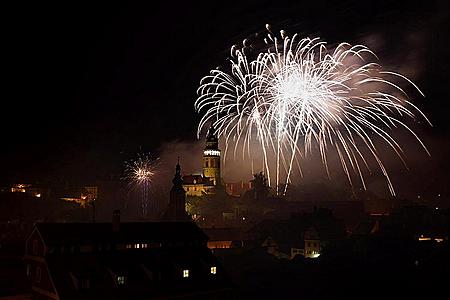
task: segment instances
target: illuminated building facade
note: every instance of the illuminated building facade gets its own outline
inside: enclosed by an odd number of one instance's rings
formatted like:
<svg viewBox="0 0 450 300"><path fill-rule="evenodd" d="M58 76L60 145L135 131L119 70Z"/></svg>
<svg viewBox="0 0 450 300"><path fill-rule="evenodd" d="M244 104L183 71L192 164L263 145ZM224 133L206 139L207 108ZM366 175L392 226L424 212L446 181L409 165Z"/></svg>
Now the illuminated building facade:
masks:
<svg viewBox="0 0 450 300"><path fill-rule="evenodd" d="M304 236L304 257L309 258L316 258L320 256L321 250L320 239L319 234L315 228L312 227L305 231Z"/></svg>
<svg viewBox="0 0 450 300"><path fill-rule="evenodd" d="M229 195L238 197L245 193L246 191L251 190L252 186L251 182L247 182L241 181L233 183L224 183L221 177L221 151L219 148L219 142L214 127L210 127L207 134L205 147L203 151L202 164L202 174L191 174L183 176L183 186L186 192L186 196L197 197L210 194L214 194L218 185L223 185L226 191Z"/></svg>
<svg viewBox="0 0 450 300"><path fill-rule="evenodd" d="M30 184L25 184L21 183L19 184L15 184L4 190L14 193L25 193L37 198L46 198L48 197L50 193L50 189Z"/></svg>
<svg viewBox="0 0 450 300"><path fill-rule="evenodd" d="M207 178L206 178L201 175L193 174L189 174L191 175L187 175L183 176L183 188L185 189L186 193L187 196L191 196L198 197L202 196L205 194L210 194L214 193L214 186L211 181Z"/></svg>
<svg viewBox="0 0 450 300"><path fill-rule="evenodd" d="M212 181L214 186L221 184L221 173L220 168L221 152L218 147L218 139L214 132L214 127L212 127L208 130L206 142L206 146L203 153L203 177L208 178Z"/></svg>
<svg viewBox="0 0 450 300"><path fill-rule="evenodd" d="M85 207L89 204L98 199L98 186L84 186L86 187L76 188L72 189L64 192L64 196L60 198L62 200L67 202L71 202L79 204L81 207Z"/></svg>
<svg viewBox="0 0 450 300"><path fill-rule="evenodd" d="M185 190L187 196L201 196L205 194L210 194L214 193L214 189L217 185L221 185L221 172L220 168L221 160L221 152L218 145L218 137L214 134L215 129L212 126L208 131L206 139L206 144L203 152L203 156L202 160L203 164L203 169L202 174L192 174L183 176L183 187Z"/></svg>

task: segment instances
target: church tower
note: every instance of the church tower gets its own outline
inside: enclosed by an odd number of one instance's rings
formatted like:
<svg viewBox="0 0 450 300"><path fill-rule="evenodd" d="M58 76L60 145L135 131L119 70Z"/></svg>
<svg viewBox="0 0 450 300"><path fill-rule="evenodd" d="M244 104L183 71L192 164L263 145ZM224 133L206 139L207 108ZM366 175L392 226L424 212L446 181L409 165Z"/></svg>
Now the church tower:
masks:
<svg viewBox="0 0 450 300"><path fill-rule="evenodd" d="M170 198L168 206L163 218L164 220L173 221L187 221L191 219L186 212L185 207L185 195L186 193L183 187L183 182L181 174L181 168L179 163L177 163L175 175L172 181L173 185L170 192Z"/></svg>
<svg viewBox="0 0 450 300"><path fill-rule="evenodd" d="M214 185L221 185L220 163L221 159L220 155L222 153L218 147L218 139L215 134L215 130L213 126L211 126L207 133L206 142L206 146L203 153L203 176L207 178L211 179Z"/></svg>

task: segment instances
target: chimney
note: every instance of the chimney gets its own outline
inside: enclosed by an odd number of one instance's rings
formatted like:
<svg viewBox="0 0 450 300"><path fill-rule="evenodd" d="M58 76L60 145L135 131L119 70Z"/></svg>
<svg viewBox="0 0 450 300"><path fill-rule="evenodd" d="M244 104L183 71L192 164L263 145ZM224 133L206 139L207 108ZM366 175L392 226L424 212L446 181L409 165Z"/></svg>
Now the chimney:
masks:
<svg viewBox="0 0 450 300"><path fill-rule="evenodd" d="M112 231L115 232L119 232L120 226L120 210L115 210L113 211L112 224Z"/></svg>

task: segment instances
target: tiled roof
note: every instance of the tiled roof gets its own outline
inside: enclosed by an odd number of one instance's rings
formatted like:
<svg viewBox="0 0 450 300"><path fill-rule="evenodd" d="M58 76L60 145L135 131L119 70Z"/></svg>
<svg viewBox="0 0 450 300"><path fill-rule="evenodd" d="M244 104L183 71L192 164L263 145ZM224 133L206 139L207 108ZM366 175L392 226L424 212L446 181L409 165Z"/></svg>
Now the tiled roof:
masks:
<svg viewBox="0 0 450 300"><path fill-rule="evenodd" d="M208 248L156 248L140 251L130 251L80 254L73 254L69 257L62 255L51 255L47 257L47 263L60 299L148 299L152 298L191 295L198 293L204 293L229 287L224 271ZM126 285L118 287L116 281L117 276L125 276ZM89 279L89 288L84 290L81 287L81 281ZM210 269L213 265L218 268L217 275L210 275ZM183 278L181 272L185 269L189 269L189 279Z"/></svg>
<svg viewBox="0 0 450 300"><path fill-rule="evenodd" d="M183 241L206 241L207 237L194 222L134 222L132 223L120 223L120 228L118 232L113 232L111 223L38 223L36 227L47 245L75 242L79 243L95 241L96 242L134 242L160 242Z"/></svg>
<svg viewBox="0 0 450 300"><path fill-rule="evenodd" d="M201 175L190 174L188 175L184 175L182 179L183 179L183 184L200 184L209 185L213 185L213 182L208 178Z"/></svg>

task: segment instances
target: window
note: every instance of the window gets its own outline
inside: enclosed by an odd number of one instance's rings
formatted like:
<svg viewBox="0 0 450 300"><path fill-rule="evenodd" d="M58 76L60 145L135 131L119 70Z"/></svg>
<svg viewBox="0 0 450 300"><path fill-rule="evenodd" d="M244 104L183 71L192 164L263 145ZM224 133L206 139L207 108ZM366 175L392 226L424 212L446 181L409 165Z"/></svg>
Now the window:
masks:
<svg viewBox="0 0 450 300"><path fill-rule="evenodd" d="M26 274L29 279L31 276L31 266L32 265L28 264L26 266Z"/></svg>
<svg viewBox="0 0 450 300"><path fill-rule="evenodd" d="M140 244L135 244L134 247L135 249L139 249L140 248Z"/></svg>
<svg viewBox="0 0 450 300"><path fill-rule="evenodd" d="M125 278L126 280L125 276L120 275L122 276L117 276L117 284L120 285L125 285L125 280L126 282Z"/></svg>
<svg viewBox="0 0 450 300"><path fill-rule="evenodd" d="M38 283L41 281L41 269L40 267L36 267L36 271L35 282Z"/></svg>
<svg viewBox="0 0 450 300"><path fill-rule="evenodd" d="M89 289L90 285L89 279L84 278L82 279L81 280L81 289Z"/></svg>
<svg viewBox="0 0 450 300"><path fill-rule="evenodd" d="M131 249L132 248L132 244L127 244L126 247L126 249Z"/></svg>
<svg viewBox="0 0 450 300"><path fill-rule="evenodd" d="M148 248L148 244L147 243L143 243L142 245L141 243L141 248Z"/></svg>
<svg viewBox="0 0 450 300"><path fill-rule="evenodd" d="M190 270L186 269L184 270L183 271L183 278L188 278L189 276L189 271Z"/></svg>
<svg viewBox="0 0 450 300"><path fill-rule="evenodd" d="M34 241L33 239L32 250L33 255L38 255L38 252L39 248L38 250L39 245L38 244L38 240L35 239Z"/></svg>
<svg viewBox="0 0 450 300"><path fill-rule="evenodd" d="M214 266L210 268L210 273L212 274L216 274L217 271L215 266Z"/></svg>

